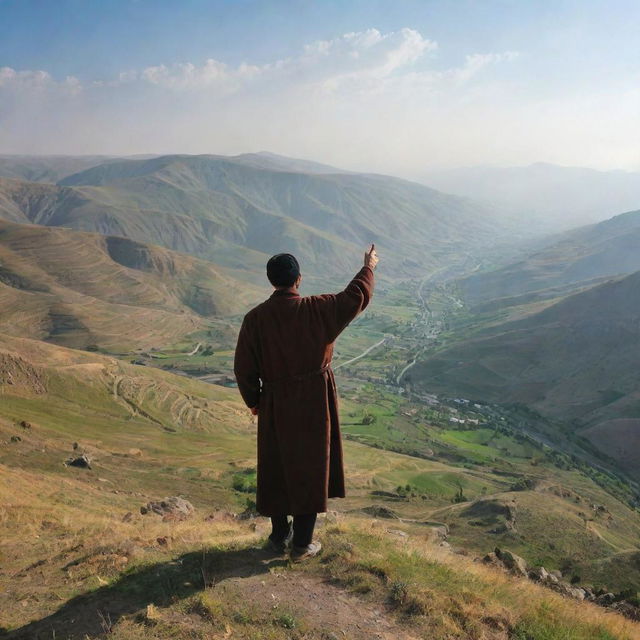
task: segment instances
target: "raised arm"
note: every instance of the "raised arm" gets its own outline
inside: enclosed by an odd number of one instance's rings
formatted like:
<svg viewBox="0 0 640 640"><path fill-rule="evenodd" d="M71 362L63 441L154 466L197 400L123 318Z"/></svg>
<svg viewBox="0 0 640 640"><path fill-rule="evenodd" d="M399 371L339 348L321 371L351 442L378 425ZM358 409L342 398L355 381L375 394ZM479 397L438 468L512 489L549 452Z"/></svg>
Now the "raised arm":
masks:
<svg viewBox="0 0 640 640"><path fill-rule="evenodd" d="M250 323L245 316L240 330L236 347L234 361L234 371L240 393L247 406L256 413L259 398L260 388L258 365L253 343L250 327Z"/></svg>
<svg viewBox="0 0 640 640"><path fill-rule="evenodd" d="M348 324L367 307L373 294L374 284L374 271L378 261L374 244L364 254L364 265L342 292L327 297L332 303L329 317L330 325L330 337L331 341L335 340Z"/></svg>

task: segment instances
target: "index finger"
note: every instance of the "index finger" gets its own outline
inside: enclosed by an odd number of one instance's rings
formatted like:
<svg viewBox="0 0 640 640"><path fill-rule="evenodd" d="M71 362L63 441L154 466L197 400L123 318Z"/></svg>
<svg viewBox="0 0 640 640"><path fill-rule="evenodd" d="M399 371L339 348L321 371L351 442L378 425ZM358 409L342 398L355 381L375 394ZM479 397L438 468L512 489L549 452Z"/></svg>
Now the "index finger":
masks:
<svg viewBox="0 0 640 640"><path fill-rule="evenodd" d="M372 243L370 248L369 253L372 253L375 249L375 245L376 244Z"/></svg>

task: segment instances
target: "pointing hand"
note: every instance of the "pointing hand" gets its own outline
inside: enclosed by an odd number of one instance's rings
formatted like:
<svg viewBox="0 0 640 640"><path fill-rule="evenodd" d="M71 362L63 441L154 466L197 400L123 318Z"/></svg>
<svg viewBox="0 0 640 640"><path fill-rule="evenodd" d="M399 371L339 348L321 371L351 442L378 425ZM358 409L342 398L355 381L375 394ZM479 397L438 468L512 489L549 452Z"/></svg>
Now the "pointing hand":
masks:
<svg viewBox="0 0 640 640"><path fill-rule="evenodd" d="M373 243L369 250L365 252L364 261L364 266L369 266L373 271L378 263L378 257L375 249L375 245Z"/></svg>

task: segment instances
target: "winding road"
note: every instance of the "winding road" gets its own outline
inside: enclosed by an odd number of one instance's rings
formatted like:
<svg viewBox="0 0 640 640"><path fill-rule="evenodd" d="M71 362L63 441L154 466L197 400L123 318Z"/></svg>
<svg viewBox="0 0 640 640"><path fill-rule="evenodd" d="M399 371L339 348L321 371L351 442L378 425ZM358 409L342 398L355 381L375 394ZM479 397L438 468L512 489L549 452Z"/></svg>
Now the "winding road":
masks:
<svg viewBox="0 0 640 640"><path fill-rule="evenodd" d="M339 364L333 367L334 371L344 366L352 363L364 357L370 353L374 349L382 345L387 341L390 336L386 336L376 343L365 349L362 353L357 356Z"/></svg>

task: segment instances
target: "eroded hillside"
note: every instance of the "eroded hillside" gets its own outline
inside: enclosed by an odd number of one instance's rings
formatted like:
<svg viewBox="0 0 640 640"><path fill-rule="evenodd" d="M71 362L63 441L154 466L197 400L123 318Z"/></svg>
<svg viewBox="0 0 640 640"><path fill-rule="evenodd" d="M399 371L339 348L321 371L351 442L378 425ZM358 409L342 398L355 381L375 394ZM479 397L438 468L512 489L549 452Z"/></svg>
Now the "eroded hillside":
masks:
<svg viewBox="0 0 640 640"><path fill-rule="evenodd" d="M49 340L61 344L83 348L91 344L114 349L130 346L145 348L159 344L171 344L205 327L207 320L236 313L245 307L248 300L258 299L259 292L250 285L240 283L232 276L210 263L158 247L116 237L108 237L62 229L0 222L0 330L17 335Z"/></svg>

